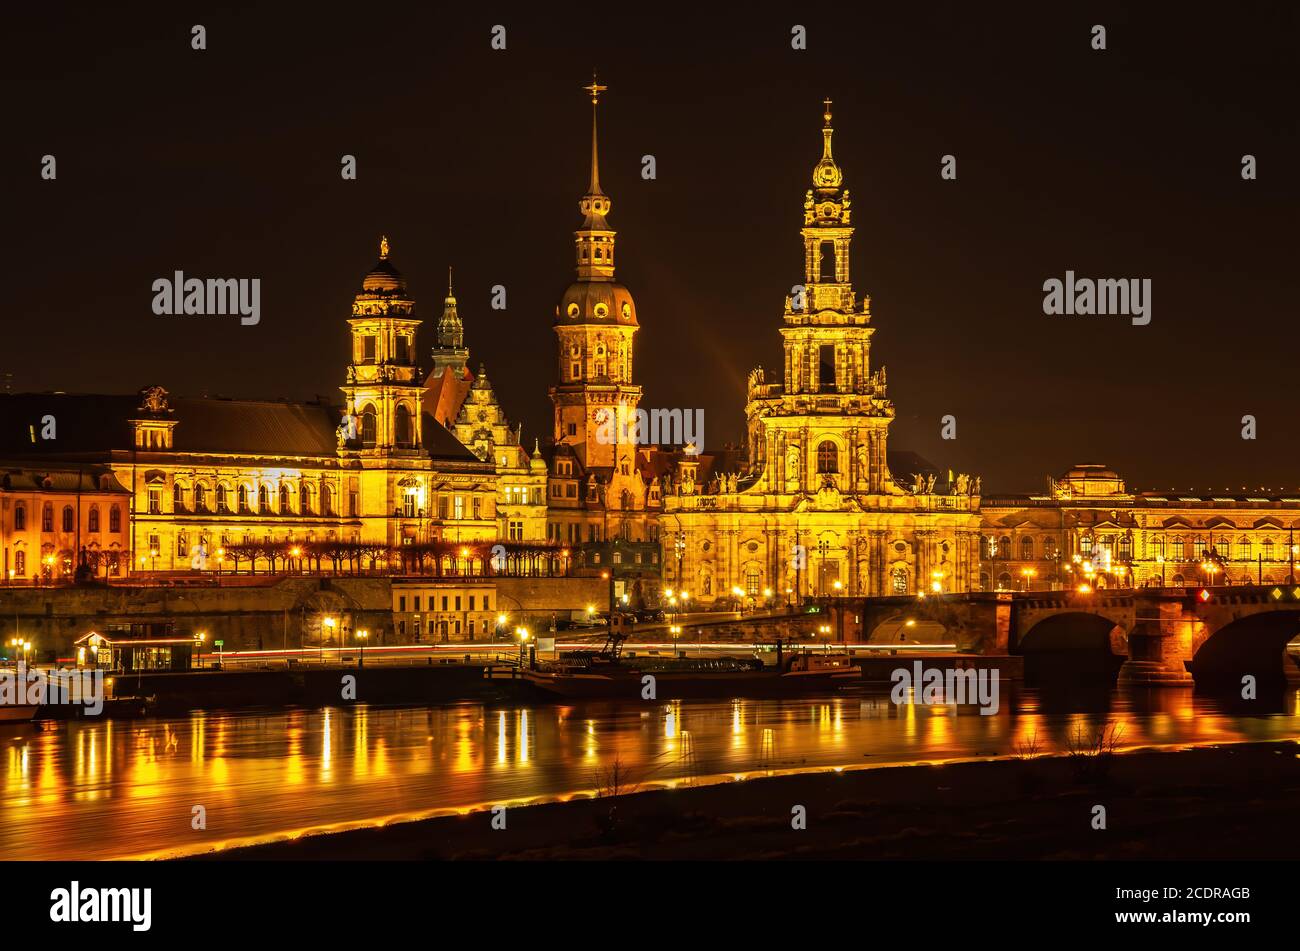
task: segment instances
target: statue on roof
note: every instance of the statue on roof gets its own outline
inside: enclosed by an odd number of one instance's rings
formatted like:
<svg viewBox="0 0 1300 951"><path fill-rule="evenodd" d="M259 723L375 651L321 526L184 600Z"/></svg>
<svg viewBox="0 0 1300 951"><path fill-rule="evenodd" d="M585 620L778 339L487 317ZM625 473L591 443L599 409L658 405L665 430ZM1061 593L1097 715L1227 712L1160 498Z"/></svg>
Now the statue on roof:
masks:
<svg viewBox="0 0 1300 951"><path fill-rule="evenodd" d="M141 401L138 409L152 413L163 413L171 411L168 402L168 393L163 387L155 385L144 388L139 393Z"/></svg>

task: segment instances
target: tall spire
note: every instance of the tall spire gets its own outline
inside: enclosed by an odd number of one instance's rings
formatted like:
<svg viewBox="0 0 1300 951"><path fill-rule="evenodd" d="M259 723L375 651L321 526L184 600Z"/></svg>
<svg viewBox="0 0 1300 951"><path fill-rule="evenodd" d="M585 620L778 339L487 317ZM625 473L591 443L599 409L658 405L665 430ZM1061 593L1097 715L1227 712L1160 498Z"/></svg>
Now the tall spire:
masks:
<svg viewBox="0 0 1300 951"><path fill-rule="evenodd" d="M448 267L448 291L444 303L444 308L437 325L437 344L433 351L435 370L447 365L462 369L468 357L468 351L464 345L464 330L462 321L457 312L457 303L453 290L451 276L453 271Z"/></svg>
<svg viewBox="0 0 1300 951"><path fill-rule="evenodd" d="M610 229L605 217L609 213L612 202L602 191L599 180L597 133L597 108L600 95L609 87L599 84L594 71L592 82L583 88L592 100L592 133L591 176L587 192L580 201L580 209L584 217L581 227L575 234L577 258L577 272L579 280L612 280L614 271L614 232Z"/></svg>
<svg viewBox="0 0 1300 951"><path fill-rule="evenodd" d="M595 69L593 69L593 76L591 84L582 88L590 94L592 103L592 136L591 159L591 172L588 195L595 196L602 194L599 181L597 126L597 108L600 93L605 91L609 88L598 83Z"/></svg>
<svg viewBox="0 0 1300 951"><path fill-rule="evenodd" d="M831 105L833 101L827 97L824 101L823 150L822 157L814 169L813 178L813 185L819 189L836 189L842 184L842 174L833 157L832 150L832 139L833 133Z"/></svg>

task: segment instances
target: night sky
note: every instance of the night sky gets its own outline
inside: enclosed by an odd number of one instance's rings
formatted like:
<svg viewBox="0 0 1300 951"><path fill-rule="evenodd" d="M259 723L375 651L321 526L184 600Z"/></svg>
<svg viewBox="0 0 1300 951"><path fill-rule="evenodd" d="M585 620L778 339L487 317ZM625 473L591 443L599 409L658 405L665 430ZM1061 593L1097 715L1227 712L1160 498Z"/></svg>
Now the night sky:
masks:
<svg viewBox="0 0 1300 951"><path fill-rule="evenodd" d="M648 407L704 407L709 446L742 436L745 376L753 366L779 367L782 298L801 277L802 200L820 151L821 99L834 99L836 155L854 198L854 283L873 298L873 364L886 364L897 413L890 445L984 477L984 491L1032 490L1076 462L1107 462L1138 488L1300 486L1300 441L1293 407L1300 165L1296 107L1299 16L1289 4L1195 8L1149 4L1137 13L1102 4L916 5L916 12L802 4L762 11L641 3L606 16L593 4L502 6L391 3L306 7L296 14L205 4L6 11L1 170L7 319L0 368L16 391L131 392L156 382L181 395L341 400L349 306L386 233L425 321L419 348L425 365L451 264L473 367L483 360L508 413L531 438L550 434L555 304L573 276L573 236L588 172L590 106L581 89L596 66L609 89L601 105L602 179L618 234L618 276L638 300L637 374ZM154 317L150 283L179 269L190 276L262 278L262 323L244 328L235 317ZM1081 276L1152 279L1152 323L1135 328L1126 317L1044 317L1042 283L1070 269ZM1241 180L1242 154L1257 155L1260 180ZM359 180L340 179L342 154L358 156ZM940 180L942 154L957 156L958 181ZM958 440L939 440L942 415L958 417ZM40 157L57 156L58 181L40 180ZM790 49L792 24L808 27L808 51ZM508 310L489 309L491 285L506 285ZM207 26L208 50L190 50L192 24ZM1090 49L1092 23L1107 26L1107 51ZM1240 439L1242 415L1258 417L1258 441ZM506 25L508 50L490 49L490 28ZM641 180L641 155L656 156L658 180Z"/></svg>

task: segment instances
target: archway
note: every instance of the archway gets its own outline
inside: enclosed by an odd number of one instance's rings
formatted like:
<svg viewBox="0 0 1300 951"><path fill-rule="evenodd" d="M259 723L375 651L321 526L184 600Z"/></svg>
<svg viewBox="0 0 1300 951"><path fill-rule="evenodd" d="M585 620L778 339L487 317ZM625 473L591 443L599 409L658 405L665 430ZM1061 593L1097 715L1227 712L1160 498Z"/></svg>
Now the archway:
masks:
<svg viewBox="0 0 1300 951"><path fill-rule="evenodd" d="M1300 610L1261 612L1232 621L1207 636L1196 650L1189 665L1197 687L1233 693L1240 697L1245 676L1255 677L1256 687L1274 691L1286 686L1288 680L1300 680L1300 670L1288 649L1289 642L1300 636Z"/></svg>
<svg viewBox="0 0 1300 951"><path fill-rule="evenodd" d="M1025 681L1028 686L1056 688L1108 688L1115 683L1119 670L1128 654L1125 631L1108 618L1079 610L1052 615L1036 623L1019 640L1015 649L1025 658Z"/></svg>

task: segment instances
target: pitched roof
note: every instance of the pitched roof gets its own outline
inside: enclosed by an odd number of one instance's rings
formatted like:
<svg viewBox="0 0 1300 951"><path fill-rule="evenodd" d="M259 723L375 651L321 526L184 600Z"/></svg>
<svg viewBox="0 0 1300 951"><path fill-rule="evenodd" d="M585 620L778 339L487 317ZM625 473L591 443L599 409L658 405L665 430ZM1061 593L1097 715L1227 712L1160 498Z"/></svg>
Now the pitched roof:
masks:
<svg viewBox="0 0 1300 951"><path fill-rule="evenodd" d="M0 394L0 453L21 457L96 455L134 448L130 419L154 417L174 421L173 445L176 452L240 455L335 457L337 449L336 432L342 410L324 403L173 397L168 400L172 412L151 415L140 410L137 396L66 394ZM448 431L425 416L425 449L436 459L477 461ZM46 416L55 417L55 439L41 440L42 420Z"/></svg>

